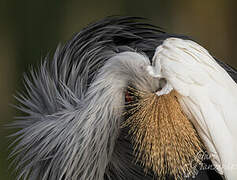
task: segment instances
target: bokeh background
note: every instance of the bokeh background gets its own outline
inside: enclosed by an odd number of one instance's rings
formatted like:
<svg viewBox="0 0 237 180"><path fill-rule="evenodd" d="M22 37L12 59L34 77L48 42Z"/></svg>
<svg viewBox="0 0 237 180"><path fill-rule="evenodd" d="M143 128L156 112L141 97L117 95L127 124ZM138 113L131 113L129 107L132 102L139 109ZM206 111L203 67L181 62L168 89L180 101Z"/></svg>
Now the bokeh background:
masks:
<svg viewBox="0 0 237 180"><path fill-rule="evenodd" d="M192 0L167 1L163 0L148 0L144 1L132 0L122 0L118 1L108 0L102 0L94 1L88 0L84 1L76 0L12 0L0 0L0 180L15 180L15 175L10 168L8 170L9 161L7 160L9 140L6 136L10 134L12 130L7 129L3 126L12 121L17 112L9 105L16 103L12 95L17 91L21 91L22 87L22 75L31 65L36 66L49 52L53 53L58 43L62 43L71 38L71 36L89 23L96 21L106 16L115 15L121 15L140 16L148 18L152 24L165 28L168 32L189 35L210 51L212 55L237 68L237 1L233 0L208 0L204 1Z"/></svg>

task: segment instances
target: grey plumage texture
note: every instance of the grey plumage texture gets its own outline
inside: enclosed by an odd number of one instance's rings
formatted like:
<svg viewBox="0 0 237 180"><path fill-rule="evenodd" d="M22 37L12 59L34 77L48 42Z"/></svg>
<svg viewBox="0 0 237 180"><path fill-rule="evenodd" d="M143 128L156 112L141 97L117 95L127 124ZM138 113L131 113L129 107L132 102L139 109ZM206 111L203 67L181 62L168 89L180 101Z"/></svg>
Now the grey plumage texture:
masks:
<svg viewBox="0 0 237 180"><path fill-rule="evenodd" d="M160 86L155 83L145 83L153 81L141 68L141 64L150 64L149 58L153 56L154 50L165 39L172 36L151 25L141 22L142 18L120 17L110 17L90 25L77 34L66 44L58 47L52 60L46 59L42 62L38 70L31 70L30 74L24 76L25 92L18 95L17 99L20 103L18 109L27 114L12 125L20 130L13 135L17 137L12 155L19 171L18 179L65 180L99 180L106 179L113 180L154 179L152 172L144 173L141 165L134 163L133 149L126 129L120 129L120 125L123 120L124 91L130 83L137 88L143 90L154 91ZM124 57L131 57L131 61L124 61ZM186 38L188 37L182 36L175 37Z"/></svg>

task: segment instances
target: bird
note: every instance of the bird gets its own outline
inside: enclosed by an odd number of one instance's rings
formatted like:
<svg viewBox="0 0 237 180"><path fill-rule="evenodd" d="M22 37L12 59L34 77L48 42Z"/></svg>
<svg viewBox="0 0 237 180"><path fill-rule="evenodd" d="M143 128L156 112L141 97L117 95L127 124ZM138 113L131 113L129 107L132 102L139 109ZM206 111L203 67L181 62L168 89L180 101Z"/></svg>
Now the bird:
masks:
<svg viewBox="0 0 237 180"><path fill-rule="evenodd" d="M24 74L24 91L18 93L15 97L19 103L15 107L24 114L10 125L17 130L13 135L12 151L10 156L18 174L18 179L66 180L134 180L171 179L222 179L233 180L237 178L237 110L237 70L225 63L215 58L203 47L188 36L167 33L161 28L147 23L145 18L135 17L110 16L89 25L73 36L71 40L57 47L53 57L46 57L40 64L38 68L31 68L28 73Z"/></svg>

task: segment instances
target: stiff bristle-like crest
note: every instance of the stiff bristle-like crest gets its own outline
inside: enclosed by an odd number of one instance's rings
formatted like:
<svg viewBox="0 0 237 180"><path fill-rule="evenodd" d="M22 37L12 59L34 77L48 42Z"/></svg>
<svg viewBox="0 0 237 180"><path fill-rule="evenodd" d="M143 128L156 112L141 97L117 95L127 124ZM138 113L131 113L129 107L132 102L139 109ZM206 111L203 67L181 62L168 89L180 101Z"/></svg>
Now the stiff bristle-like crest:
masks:
<svg viewBox="0 0 237 180"><path fill-rule="evenodd" d="M127 125L130 129L129 133L132 135L136 157L139 162L144 166L146 171L151 170L161 178L169 174L173 176L176 179L182 179L194 175L194 167L202 166L202 159L198 158L198 153L202 153L204 151L204 147L195 129L190 121L182 111L177 98L177 92L173 90L169 94L158 96L154 93L148 93L136 91L133 90L132 96L137 96L140 98L132 105L127 105L131 107L127 112L131 116L124 122L123 127Z"/></svg>

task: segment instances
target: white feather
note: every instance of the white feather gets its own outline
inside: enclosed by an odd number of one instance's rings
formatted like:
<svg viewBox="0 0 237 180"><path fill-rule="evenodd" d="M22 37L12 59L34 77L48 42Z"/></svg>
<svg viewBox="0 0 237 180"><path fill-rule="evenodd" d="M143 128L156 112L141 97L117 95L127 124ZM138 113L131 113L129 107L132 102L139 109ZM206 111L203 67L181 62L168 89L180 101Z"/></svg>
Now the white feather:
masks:
<svg viewBox="0 0 237 180"><path fill-rule="evenodd" d="M153 66L147 68L149 74L153 76L166 78L168 84L180 94L179 100L183 109L195 126L207 149L214 167L229 180L237 179L237 85L228 74L214 59L205 49L196 43L190 40L184 40L176 38L170 38L165 40L162 45L158 47L153 58Z"/></svg>

